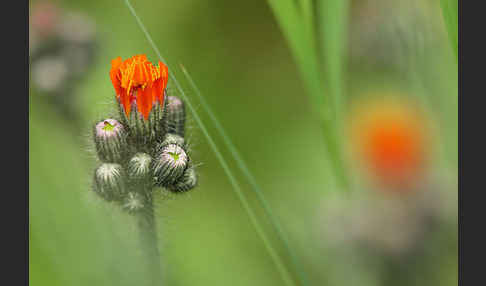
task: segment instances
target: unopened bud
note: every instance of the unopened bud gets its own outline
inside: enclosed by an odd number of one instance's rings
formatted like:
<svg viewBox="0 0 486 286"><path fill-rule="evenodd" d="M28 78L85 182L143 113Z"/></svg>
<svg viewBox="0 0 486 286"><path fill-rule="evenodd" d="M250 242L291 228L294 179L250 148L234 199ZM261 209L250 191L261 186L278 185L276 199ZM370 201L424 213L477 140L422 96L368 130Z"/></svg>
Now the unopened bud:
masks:
<svg viewBox="0 0 486 286"><path fill-rule="evenodd" d="M168 186L168 189L173 192L185 192L194 188L197 184L198 179L197 176L195 169L192 167L188 167L185 171L183 175L175 184Z"/></svg>
<svg viewBox="0 0 486 286"><path fill-rule="evenodd" d="M113 119L107 119L102 121L95 125L94 130L94 139L98 156L101 161L106 162L114 162L118 163L121 162L123 155L125 151L126 143L126 134L123 126L117 121Z"/></svg>
<svg viewBox="0 0 486 286"><path fill-rule="evenodd" d="M164 90L164 100L162 104L160 102L156 102L154 106L153 110L149 118L153 130L153 134L156 140L160 141L165 135L167 131L166 126L166 114L168 101L167 100L166 92Z"/></svg>
<svg viewBox="0 0 486 286"><path fill-rule="evenodd" d="M176 134L168 133L167 133L164 138L163 142L159 145L159 148L167 146L172 144L175 145L180 146L178 147L184 148L185 144L184 143L184 138Z"/></svg>
<svg viewBox="0 0 486 286"><path fill-rule="evenodd" d="M183 174L187 166L189 159L187 155L183 149L179 146L174 144L170 144L160 149L157 156L155 160L154 169L154 173L156 184L164 187L175 183Z"/></svg>
<svg viewBox="0 0 486 286"><path fill-rule="evenodd" d="M168 96L167 98L166 115L167 133L171 133L176 134L184 138L185 120L186 115L185 110L184 102L179 98L175 96Z"/></svg>
<svg viewBox="0 0 486 286"><path fill-rule="evenodd" d="M137 153L129 160L128 165L128 172L130 179L136 182L142 183L149 183L151 182L150 178L152 174L150 169L151 165L152 159L150 155L145 153Z"/></svg>
<svg viewBox="0 0 486 286"><path fill-rule="evenodd" d="M103 163L96 169L94 177L94 191L102 197L108 201L118 200L122 197L125 192L126 188L125 183L125 176L124 171L121 165L113 163Z"/></svg>

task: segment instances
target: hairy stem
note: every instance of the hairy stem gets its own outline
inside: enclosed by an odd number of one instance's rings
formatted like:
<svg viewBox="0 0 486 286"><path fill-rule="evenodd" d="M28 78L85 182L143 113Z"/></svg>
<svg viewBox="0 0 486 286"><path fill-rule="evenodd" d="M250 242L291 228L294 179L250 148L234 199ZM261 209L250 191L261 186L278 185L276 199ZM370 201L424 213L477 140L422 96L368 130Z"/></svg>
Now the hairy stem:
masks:
<svg viewBox="0 0 486 286"><path fill-rule="evenodd" d="M148 268L149 273L150 273L148 285L160 285L161 275L161 271L160 256L158 248L157 237L155 222L153 205L153 201L151 197L150 197L143 209L139 211L136 215L139 234L141 246L142 251L147 260Z"/></svg>

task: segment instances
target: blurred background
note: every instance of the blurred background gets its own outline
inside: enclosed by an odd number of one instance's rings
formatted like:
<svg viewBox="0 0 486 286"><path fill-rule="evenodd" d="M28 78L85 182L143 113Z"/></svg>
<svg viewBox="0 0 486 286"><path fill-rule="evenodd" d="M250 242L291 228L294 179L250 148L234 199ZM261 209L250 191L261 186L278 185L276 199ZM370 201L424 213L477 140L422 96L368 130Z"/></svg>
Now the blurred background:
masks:
<svg viewBox="0 0 486 286"><path fill-rule="evenodd" d="M238 1L213 0L138 1L132 3L150 33L233 170L276 248L293 276L297 275L281 242L273 231L248 183L241 174L179 67L183 63L258 181L275 215L289 239L289 243L308 279L307 285L456 285L458 280L457 213L457 60L450 45L439 1L431 0L372 0L350 1L344 53L347 58L343 79L344 109L340 142L353 186L350 192L337 186L330 169L319 120L313 112L311 101L289 46L267 1L256 0ZM124 59L144 52L153 63L157 57L123 1L102 0L30 1L29 36L30 64L29 157L30 285L145 285L147 274L143 265L133 218L116 207L98 199L91 190L91 181L96 162L90 137L93 124L113 113L115 94L109 77L110 61L119 55ZM164 280L159 285L283 285L282 279L250 222L228 179L199 128L189 113L188 118L192 157L199 164L199 186L184 196L157 198L156 216ZM174 85L169 81L170 91L177 95Z"/></svg>

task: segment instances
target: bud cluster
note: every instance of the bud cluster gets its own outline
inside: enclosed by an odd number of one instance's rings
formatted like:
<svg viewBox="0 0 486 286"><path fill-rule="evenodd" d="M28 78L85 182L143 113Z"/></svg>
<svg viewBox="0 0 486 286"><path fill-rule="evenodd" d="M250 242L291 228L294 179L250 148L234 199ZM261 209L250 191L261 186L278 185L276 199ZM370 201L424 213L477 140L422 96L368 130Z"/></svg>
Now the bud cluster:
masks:
<svg viewBox="0 0 486 286"><path fill-rule="evenodd" d="M127 212L137 212L152 203L153 189L157 187L162 187L173 193L185 192L195 187L197 183L197 175L189 156L186 143L184 139L185 112L183 101L175 96L164 96L163 104L155 103L147 118L140 113L135 101L131 105L131 112L127 115L124 106L118 102L119 115L117 119L109 118L96 123L93 128L94 143L98 157L101 163L94 171L93 188L96 193L106 200L118 202Z"/></svg>

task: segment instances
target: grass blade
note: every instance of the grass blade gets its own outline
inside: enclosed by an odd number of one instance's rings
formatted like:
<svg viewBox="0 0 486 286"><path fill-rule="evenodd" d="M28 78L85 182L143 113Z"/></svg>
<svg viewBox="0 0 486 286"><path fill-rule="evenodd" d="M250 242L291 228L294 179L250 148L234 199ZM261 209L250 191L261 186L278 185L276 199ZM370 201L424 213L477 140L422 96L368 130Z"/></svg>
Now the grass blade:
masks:
<svg viewBox="0 0 486 286"><path fill-rule="evenodd" d="M297 260L297 257L290 246L288 240L281 227L272 210L256 180L233 143L224 130L224 129L212 110L202 95L199 89L183 65L181 65L181 69L198 97L201 104L208 114L220 136L222 137L225 144L236 161L237 165L251 185L252 189L257 196L268 218L270 223L283 243L285 249L289 255L294 268L296 269L303 285L308 285L308 281L304 271L298 266L300 265Z"/></svg>
<svg viewBox="0 0 486 286"><path fill-rule="evenodd" d="M327 137L341 138L343 128L342 124L343 116L343 79L344 69L346 61L348 26L349 0L320 0L318 3L318 19L320 34L321 53L323 60L324 77L326 82L326 89L328 97L332 98L332 102L335 115L335 121L328 127L326 132L335 133ZM346 167L343 163L341 143L340 145L334 140L327 138L331 158L341 186L347 189L351 186L347 180Z"/></svg>
<svg viewBox="0 0 486 286"><path fill-rule="evenodd" d="M319 66L320 61L315 46L316 40L315 29L308 26L313 24L312 1L300 0L301 13L300 17L295 3L291 0L267 0L270 6L295 58L297 64L312 101L312 105L318 116L320 121L332 171L339 187L344 190L350 190L350 181L344 164L339 139L341 137L340 132L341 119L336 112L340 109L340 100L331 98L341 93L341 56L337 59L332 59L327 70L326 84L332 81L330 90L325 91L321 81L324 77ZM339 23L344 22L344 17L332 15L336 8L346 12L347 4L337 3L330 3L334 5L326 8L326 14L330 14L334 17L340 17ZM337 43L329 43L331 53L341 53L340 49L336 51L337 47L344 47L344 40ZM336 24L327 20L325 29L331 29L333 37L339 28L335 28ZM341 27L341 32L348 30ZM338 14L348 15L342 12Z"/></svg>
<svg viewBox="0 0 486 286"><path fill-rule="evenodd" d="M315 13L314 6L314 1L312 0L300 0L299 2L303 21L304 23L304 28L306 32L307 41L309 42L310 47L313 51L313 54L317 55L317 49L315 37L315 18L314 11Z"/></svg>
<svg viewBox="0 0 486 286"><path fill-rule="evenodd" d="M316 60L317 56L315 48L310 44L312 36L309 33L309 29L306 30L305 25L300 16L294 1L290 0L267 0L273 11L277 21L280 26L283 33L289 44L290 49L296 59L296 63L313 102L312 106L316 112L321 117L331 117L330 110L320 108L327 105L327 97L323 96L319 66Z"/></svg>
<svg viewBox="0 0 486 286"><path fill-rule="evenodd" d="M458 56L458 0L441 0L440 3L443 17L450 42L457 62Z"/></svg>
<svg viewBox="0 0 486 286"><path fill-rule="evenodd" d="M343 81L342 76L345 63L347 29L349 4L348 0L319 0L319 20L320 28L322 53L328 94L333 98L334 108L340 119L342 113ZM341 120L337 120L339 123Z"/></svg>

